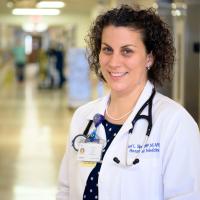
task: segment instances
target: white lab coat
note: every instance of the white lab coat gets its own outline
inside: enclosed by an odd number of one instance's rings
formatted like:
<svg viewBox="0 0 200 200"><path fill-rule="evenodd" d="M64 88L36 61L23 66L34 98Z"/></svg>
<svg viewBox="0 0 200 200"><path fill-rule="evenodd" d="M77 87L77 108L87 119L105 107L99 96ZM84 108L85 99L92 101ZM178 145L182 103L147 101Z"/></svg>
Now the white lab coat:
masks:
<svg viewBox="0 0 200 200"><path fill-rule="evenodd" d="M139 155L140 162L130 167L124 167L113 162L113 157L118 157L122 163L125 163L126 157L128 135L127 133L132 126L131 122L138 111L151 94L153 85L148 81L133 111L120 130L108 149L104 157L100 171L98 183L99 195L99 200L200 200L200 136L198 127L192 118L184 108L172 100L164 96L157 92L153 100L153 106L152 110L153 120L153 126L150 137L147 142L147 150ZM109 96L108 96L86 104L79 108L74 114L71 124L69 144L62 162L59 177L59 183L57 195L57 200L82 200L85 184L93 166L82 165L77 159L77 152L72 148L71 141L78 134L82 134L89 120L97 113L104 114ZM139 120L136 124L131 137L128 144L137 148L138 145L142 145L146 131L147 123L145 120ZM102 126L98 132L101 138L105 138L105 133ZM142 112L147 114L147 108ZM133 158L137 154L132 152Z"/></svg>

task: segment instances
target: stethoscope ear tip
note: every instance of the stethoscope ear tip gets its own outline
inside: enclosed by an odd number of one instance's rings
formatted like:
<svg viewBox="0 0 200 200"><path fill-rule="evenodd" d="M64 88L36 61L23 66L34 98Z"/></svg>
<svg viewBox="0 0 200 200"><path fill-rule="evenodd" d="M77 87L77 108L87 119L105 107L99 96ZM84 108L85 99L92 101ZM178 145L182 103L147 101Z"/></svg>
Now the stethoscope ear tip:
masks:
<svg viewBox="0 0 200 200"><path fill-rule="evenodd" d="M136 159L131 163L134 165L138 164L139 163L139 159L138 158L134 158ZM113 160L115 163L120 164L120 160L116 157L114 157ZM123 165L121 166L125 166L127 165ZM131 166L130 164L129 166Z"/></svg>
<svg viewBox="0 0 200 200"><path fill-rule="evenodd" d="M120 163L120 160L116 157L115 158L114 156L113 161L118 164Z"/></svg>
<svg viewBox="0 0 200 200"><path fill-rule="evenodd" d="M137 158L133 161L133 165L135 165L139 163L139 159Z"/></svg>

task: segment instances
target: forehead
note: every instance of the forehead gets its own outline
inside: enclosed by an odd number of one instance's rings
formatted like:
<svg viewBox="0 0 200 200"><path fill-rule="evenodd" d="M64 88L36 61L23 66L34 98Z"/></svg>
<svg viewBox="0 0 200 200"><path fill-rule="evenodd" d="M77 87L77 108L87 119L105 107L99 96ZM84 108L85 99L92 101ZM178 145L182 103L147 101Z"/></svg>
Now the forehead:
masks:
<svg viewBox="0 0 200 200"><path fill-rule="evenodd" d="M116 26L110 25L105 27L104 28L102 34L102 42L111 42L116 43L121 42L126 44L127 43L143 43L142 37L142 33L141 30L138 30L131 27L120 26Z"/></svg>

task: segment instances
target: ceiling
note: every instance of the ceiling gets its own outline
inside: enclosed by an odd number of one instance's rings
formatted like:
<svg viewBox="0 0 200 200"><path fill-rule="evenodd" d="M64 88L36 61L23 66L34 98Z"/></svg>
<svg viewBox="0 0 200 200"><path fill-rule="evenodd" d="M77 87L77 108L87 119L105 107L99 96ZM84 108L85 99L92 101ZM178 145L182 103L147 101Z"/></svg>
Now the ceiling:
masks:
<svg viewBox="0 0 200 200"><path fill-rule="evenodd" d="M64 1L66 5L65 7L61 9L61 15L70 13L69 14L73 13L80 14L90 14L92 9L98 4L96 3L101 3L108 4L112 1L119 2L132 2L137 3L144 6L149 6L153 4L151 3L157 1L164 2L168 0L61 0ZM7 6L8 2L12 2L15 8L16 7L34 7L35 5L39 0L0 0L0 17L4 15L11 15L12 7L8 8L10 7ZM185 2L190 4L192 3L196 4L200 4L200 0L173 0L173 2ZM1 20L0 22L1 24Z"/></svg>
<svg viewBox="0 0 200 200"><path fill-rule="evenodd" d="M66 5L65 7L61 9L61 14L70 13L82 13L89 14L94 6L97 4L97 0L61 0L64 1ZM0 15L11 15L12 7L9 8L7 5L9 1L10 2L13 3L14 7L23 8L33 8L36 4L38 0L0 0ZM110 0L106 0L108 1ZM105 0L104 1L105 3Z"/></svg>

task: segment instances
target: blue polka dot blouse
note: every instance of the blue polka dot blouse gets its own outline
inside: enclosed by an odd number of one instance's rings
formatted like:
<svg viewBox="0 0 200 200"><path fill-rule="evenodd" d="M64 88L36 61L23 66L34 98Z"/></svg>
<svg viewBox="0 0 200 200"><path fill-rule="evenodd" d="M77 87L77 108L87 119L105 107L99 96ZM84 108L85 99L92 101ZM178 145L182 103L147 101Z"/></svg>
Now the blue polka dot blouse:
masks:
<svg viewBox="0 0 200 200"><path fill-rule="evenodd" d="M83 196L83 200L97 200L98 198L98 175L101 167L101 163L97 163L93 169L88 177L85 188ZM120 129L122 125L113 124L109 122L106 120L105 119L102 123L102 124L104 127L106 133L106 137L107 143L104 149L103 148L102 156L102 160L106 152L113 140L116 135Z"/></svg>

